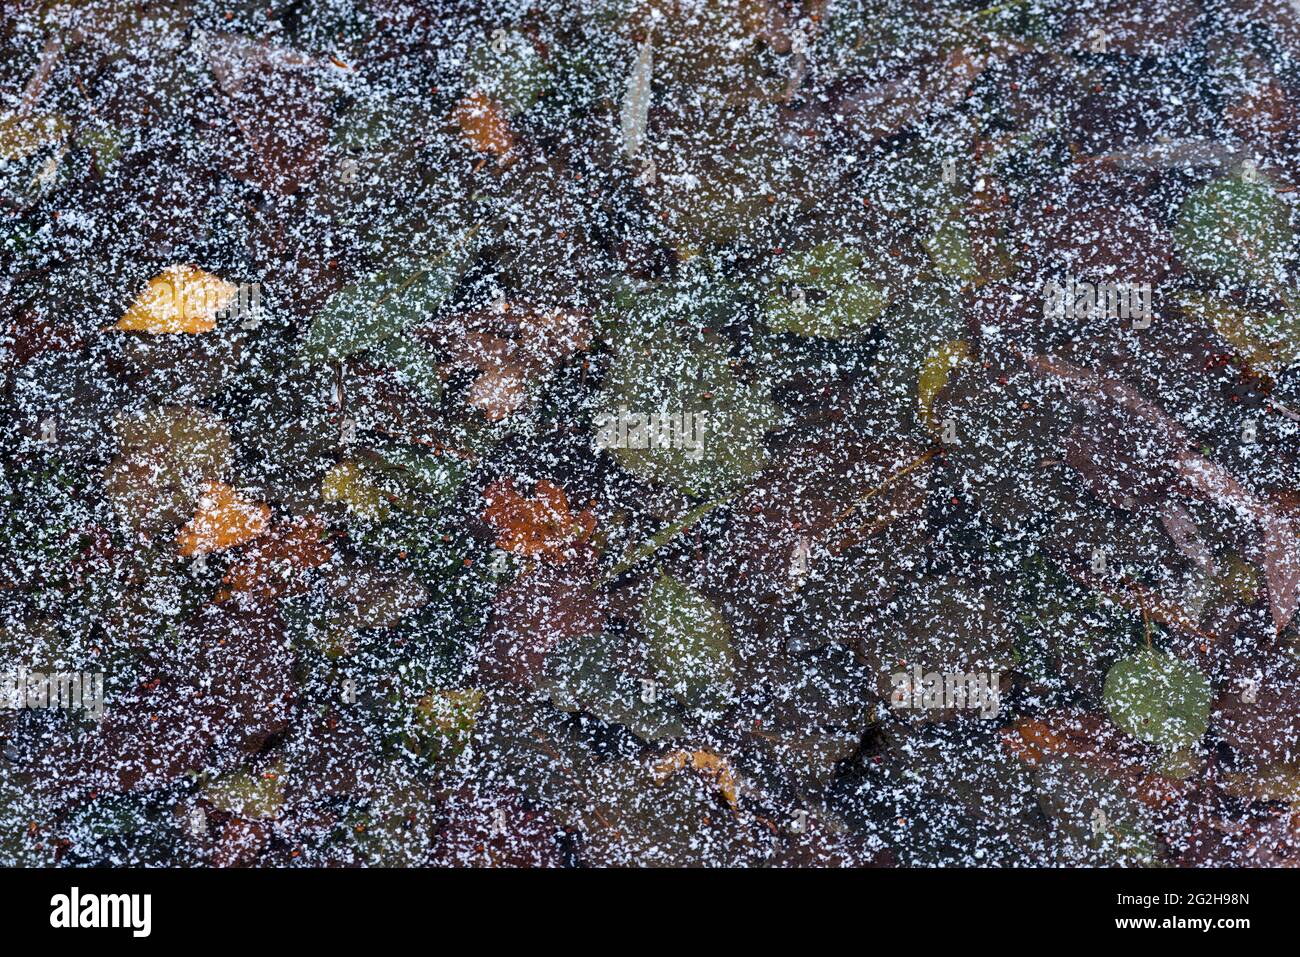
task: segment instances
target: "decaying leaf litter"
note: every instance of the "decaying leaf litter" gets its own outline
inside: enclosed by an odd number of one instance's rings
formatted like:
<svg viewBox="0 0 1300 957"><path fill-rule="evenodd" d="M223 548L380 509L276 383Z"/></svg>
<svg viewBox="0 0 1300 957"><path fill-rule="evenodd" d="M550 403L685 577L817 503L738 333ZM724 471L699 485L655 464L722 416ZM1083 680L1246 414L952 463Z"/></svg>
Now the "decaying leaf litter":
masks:
<svg viewBox="0 0 1300 957"><path fill-rule="evenodd" d="M1300 13L1285 0L1101 0L1074 2L663 0L492 3L19 1L0 12L0 402L0 667L8 674L103 674L103 714L27 700L0 711L0 861L7 864L600 866L1277 865L1300 862L1300 322L1295 225L1300 163ZM1144 288L1133 317L1082 297L1083 284ZM932 676L985 675L983 708L953 698Z"/></svg>

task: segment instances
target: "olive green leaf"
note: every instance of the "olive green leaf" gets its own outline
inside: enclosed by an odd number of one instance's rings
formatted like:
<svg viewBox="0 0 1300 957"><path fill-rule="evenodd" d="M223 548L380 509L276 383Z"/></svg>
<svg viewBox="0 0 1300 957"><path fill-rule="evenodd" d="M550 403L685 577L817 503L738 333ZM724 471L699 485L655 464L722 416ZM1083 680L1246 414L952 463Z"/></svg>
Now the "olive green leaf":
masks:
<svg viewBox="0 0 1300 957"><path fill-rule="evenodd" d="M861 276L862 256L836 244L827 243L782 259L772 278L779 287L768 295L764 307L767 324L775 331L814 337L839 339L859 335L878 318L887 304L887 291Z"/></svg>
<svg viewBox="0 0 1300 957"><path fill-rule="evenodd" d="M730 695L736 664L736 656L732 648L730 627L719 611L707 598L664 573L656 582L641 607L641 625L650 641L650 658L657 677L664 681L678 698L690 708L707 708L720 706Z"/></svg>
<svg viewBox="0 0 1300 957"><path fill-rule="evenodd" d="M284 803L284 782L278 769L260 774L243 770L226 775L211 782L204 787L203 795L216 808L243 818L256 819L277 818Z"/></svg>
<svg viewBox="0 0 1300 957"><path fill-rule="evenodd" d="M1225 278L1271 282L1293 239L1287 209L1268 181L1250 182L1234 176L1216 180L1193 193L1182 206L1174 238L1183 260L1191 268Z"/></svg>
<svg viewBox="0 0 1300 957"><path fill-rule="evenodd" d="M8 114L0 118L0 160L9 161L23 159L45 146L63 140L68 134L70 124L63 116L56 114L29 115L21 114Z"/></svg>
<svg viewBox="0 0 1300 957"><path fill-rule="evenodd" d="M642 685L638 679L610 665L617 657L616 639L610 634L578 636L563 642L546 658L544 682L554 705L563 710L583 710L607 722L625 726L645 741L659 741L680 736L684 729L665 696L660 697L656 689Z"/></svg>
<svg viewBox="0 0 1300 957"><path fill-rule="evenodd" d="M108 124L104 124L97 127L87 127L78 131L75 141L76 145L91 151L100 170L107 170L113 166L121 156L123 150L128 143L128 137L120 130Z"/></svg>
<svg viewBox="0 0 1300 957"><path fill-rule="evenodd" d="M382 272L360 283L347 287L331 297L314 320L302 347L304 356L312 360L339 360L366 349L375 350L415 325L432 318L468 266L477 248L478 227L471 227L418 270L409 274L396 270ZM426 390L433 387L433 378L412 357L413 345L403 342L389 348L405 374L415 377Z"/></svg>
<svg viewBox="0 0 1300 957"><path fill-rule="evenodd" d="M938 224L935 230L925 241L926 249L939 273L967 281L972 281L978 277L979 271L975 262L969 232L964 222L957 218L947 218Z"/></svg>
<svg viewBox="0 0 1300 957"><path fill-rule="evenodd" d="M611 450L622 466L647 480L666 483L691 494L715 496L733 490L766 467L769 457L763 442L764 435L779 424L779 409L768 401L765 390L741 379L733 369L725 347L713 339L688 336L675 329L627 340L620 348L607 380L602 409L605 415L670 416L694 415L686 428L679 429L680 439L663 448L616 447ZM639 434L630 428L626 446L651 443L644 419Z"/></svg>
<svg viewBox="0 0 1300 957"><path fill-rule="evenodd" d="M1163 651L1144 649L1136 654L1117 661L1107 674L1103 695L1105 706L1113 721L1121 728L1138 739L1172 751L1188 748L1201 738L1207 730L1211 696L1208 681L1197 668Z"/></svg>
<svg viewBox="0 0 1300 957"><path fill-rule="evenodd" d="M1248 311L1212 295L1190 292L1182 298L1183 311L1211 327L1231 346L1238 356L1255 367L1275 374L1300 360L1300 304L1289 302L1284 310L1274 316Z"/></svg>
<svg viewBox="0 0 1300 957"><path fill-rule="evenodd" d="M406 743L408 749L429 761L448 760L458 755L469 745L478 716L483 706L483 693L474 688L435 691L423 697L416 703L414 711L414 730L407 734Z"/></svg>
<svg viewBox="0 0 1300 957"><path fill-rule="evenodd" d="M437 401L441 395L441 376L433 354L407 333L404 332L385 338L370 349L369 354L379 365L392 369L400 383L420 393L431 401Z"/></svg>

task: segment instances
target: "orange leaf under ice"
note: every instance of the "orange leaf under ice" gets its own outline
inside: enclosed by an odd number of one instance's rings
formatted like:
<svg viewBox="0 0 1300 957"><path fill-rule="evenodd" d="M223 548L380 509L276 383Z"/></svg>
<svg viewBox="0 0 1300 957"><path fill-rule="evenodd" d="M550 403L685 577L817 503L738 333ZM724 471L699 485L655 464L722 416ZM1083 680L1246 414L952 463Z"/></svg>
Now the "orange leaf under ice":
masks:
<svg viewBox="0 0 1300 957"><path fill-rule="evenodd" d="M594 530L595 519L590 510L584 510L576 516L570 512L567 497L563 489L546 480L538 481L534 497L526 498L518 493L509 479L492 483L483 493L487 505L482 519L497 529L497 548L527 556L545 556L563 562L573 544L586 540Z"/></svg>
<svg viewBox="0 0 1300 957"><path fill-rule="evenodd" d="M266 532L271 512L267 505L246 499L230 486L220 482L207 482L204 487L194 518L178 534L179 553L184 557L232 548L260 536Z"/></svg>
<svg viewBox="0 0 1300 957"><path fill-rule="evenodd" d="M200 334L215 330L217 316L236 296L239 287L191 265L173 265L152 279L113 328L120 331L134 331L155 334Z"/></svg>

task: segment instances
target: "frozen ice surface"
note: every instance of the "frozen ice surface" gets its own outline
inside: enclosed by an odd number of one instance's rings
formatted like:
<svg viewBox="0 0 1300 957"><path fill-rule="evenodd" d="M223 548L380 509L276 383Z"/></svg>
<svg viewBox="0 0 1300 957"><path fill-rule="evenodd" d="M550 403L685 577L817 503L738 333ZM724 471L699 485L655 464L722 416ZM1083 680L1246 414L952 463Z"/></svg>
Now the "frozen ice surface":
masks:
<svg viewBox="0 0 1300 957"><path fill-rule="evenodd" d="M220 866L1268 866L1300 863L1300 319L1295 222L1300 169L1300 8L1283 0L590 0L500 3L331 0L300 4L19 0L0 13L0 864Z"/></svg>

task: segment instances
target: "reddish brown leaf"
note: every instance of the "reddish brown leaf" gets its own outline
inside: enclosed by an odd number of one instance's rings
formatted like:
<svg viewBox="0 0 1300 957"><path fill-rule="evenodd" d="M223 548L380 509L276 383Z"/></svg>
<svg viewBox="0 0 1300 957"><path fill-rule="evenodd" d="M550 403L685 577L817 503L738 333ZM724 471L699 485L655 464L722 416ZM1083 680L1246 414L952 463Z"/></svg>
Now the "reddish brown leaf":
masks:
<svg viewBox="0 0 1300 957"><path fill-rule="evenodd" d="M294 193L312 174L329 137L331 114L328 98L320 92L308 72L314 62L296 51L234 35L211 35L210 67L224 96L224 107L248 150L228 149L223 157L235 175L253 182L261 189L284 197Z"/></svg>
<svg viewBox="0 0 1300 957"><path fill-rule="evenodd" d="M473 93L462 99L457 105L453 113L453 118L460 129L462 137L467 145L477 151L491 154L503 159L510 153L514 146L514 137L505 110L490 97L482 93Z"/></svg>
<svg viewBox="0 0 1300 957"><path fill-rule="evenodd" d="M421 331L421 336L448 352L453 366L478 369L482 373L471 387L468 399L470 405L483 411L490 420L500 420L523 406L532 387L568 356L587 349L591 340L590 324L586 317L571 311L517 305L498 310L467 313L454 317L442 326Z"/></svg>
<svg viewBox="0 0 1300 957"><path fill-rule="evenodd" d="M502 587L496 596L491 618L477 652L477 666L482 677L531 686L541 673L544 656L563 640L581 635L598 633L603 629L607 611L606 600L593 587L596 572L594 551L584 548L579 560L558 565L547 565L525 574Z"/></svg>
<svg viewBox="0 0 1300 957"><path fill-rule="evenodd" d="M324 538L325 529L318 516L310 516L279 525L266 537L255 542L227 570L222 582L229 587L217 596L218 601L228 600L234 593L253 598L273 599L302 593L307 588L301 571L319 567L330 560L334 552Z"/></svg>
<svg viewBox="0 0 1300 957"><path fill-rule="evenodd" d="M1121 732L1104 716L1080 712L1052 712L1040 719L1024 718L1002 732L1002 743L1011 753L1030 766L1061 758L1074 758L1105 773L1126 785L1139 800L1151 806L1165 805L1179 797L1186 789L1183 784L1147 771L1157 762L1156 749L1136 742Z"/></svg>
<svg viewBox="0 0 1300 957"><path fill-rule="evenodd" d="M1212 712L1212 727L1225 743L1237 753L1246 766L1259 767L1269 764L1300 761L1300 711L1296 704L1300 699L1300 675L1293 667L1281 667L1263 676L1257 683L1238 683L1224 690L1215 702Z"/></svg>
<svg viewBox="0 0 1300 957"><path fill-rule="evenodd" d="M526 498L517 493L510 478L492 483L484 492L486 506L482 518L497 530L497 547L528 557L537 557L562 562L575 554L574 546L588 539L595 527L595 516L587 509L576 515L570 512L567 496L563 489L546 480L538 482L534 497Z"/></svg>
<svg viewBox="0 0 1300 957"><path fill-rule="evenodd" d="M448 821L439 834L434 853L434 866L454 867L531 868L563 866L564 861L560 841L563 832L544 810L527 809L514 795L507 793L476 794L460 792L448 801Z"/></svg>

